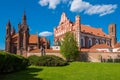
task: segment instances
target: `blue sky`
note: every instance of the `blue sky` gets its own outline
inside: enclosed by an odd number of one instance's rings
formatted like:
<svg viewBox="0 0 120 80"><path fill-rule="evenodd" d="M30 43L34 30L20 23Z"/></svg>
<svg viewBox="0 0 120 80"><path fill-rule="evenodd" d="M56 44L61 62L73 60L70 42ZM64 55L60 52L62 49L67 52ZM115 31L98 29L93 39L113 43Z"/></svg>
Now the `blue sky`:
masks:
<svg viewBox="0 0 120 80"><path fill-rule="evenodd" d="M0 49L4 49L5 45L6 23L7 25L8 20L10 19L12 26L14 26L17 31L18 27L18 23L21 22L23 13L25 9L27 17L27 22L30 28L30 33L35 34L38 32L41 35L47 36L48 40L49 38L51 42L52 45L53 43L53 28L59 24L59 22L62 12L64 12L66 13L68 18L72 21L74 21L75 15L80 15L81 17L81 23L84 24L92 26L98 28L103 28L104 33L108 33L108 25L111 23L115 23L117 26L117 38L119 42L120 40L120 1L118 0L0 0Z"/></svg>

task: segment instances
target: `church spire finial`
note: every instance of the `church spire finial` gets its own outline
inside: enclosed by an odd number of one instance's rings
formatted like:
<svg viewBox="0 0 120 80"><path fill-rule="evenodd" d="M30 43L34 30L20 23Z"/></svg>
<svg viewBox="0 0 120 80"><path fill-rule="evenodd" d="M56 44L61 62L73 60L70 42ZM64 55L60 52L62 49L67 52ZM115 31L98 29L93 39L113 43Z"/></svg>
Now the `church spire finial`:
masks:
<svg viewBox="0 0 120 80"><path fill-rule="evenodd" d="M9 18L7 25L7 26L11 26L10 20Z"/></svg>
<svg viewBox="0 0 120 80"><path fill-rule="evenodd" d="M26 24L26 11L24 11L24 14L22 18L22 24Z"/></svg>

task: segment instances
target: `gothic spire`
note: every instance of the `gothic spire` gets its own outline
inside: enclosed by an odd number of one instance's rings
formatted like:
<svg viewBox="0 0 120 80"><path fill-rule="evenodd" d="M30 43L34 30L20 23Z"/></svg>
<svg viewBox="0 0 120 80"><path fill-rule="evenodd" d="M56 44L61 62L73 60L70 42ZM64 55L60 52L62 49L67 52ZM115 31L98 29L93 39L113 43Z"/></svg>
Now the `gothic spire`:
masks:
<svg viewBox="0 0 120 80"><path fill-rule="evenodd" d="M24 10L24 14L22 18L22 24L26 24L26 12Z"/></svg>
<svg viewBox="0 0 120 80"><path fill-rule="evenodd" d="M15 29L16 28L12 27L11 34L14 35L15 33Z"/></svg>
<svg viewBox="0 0 120 80"><path fill-rule="evenodd" d="M11 27L10 19L9 21L8 19L7 27Z"/></svg>

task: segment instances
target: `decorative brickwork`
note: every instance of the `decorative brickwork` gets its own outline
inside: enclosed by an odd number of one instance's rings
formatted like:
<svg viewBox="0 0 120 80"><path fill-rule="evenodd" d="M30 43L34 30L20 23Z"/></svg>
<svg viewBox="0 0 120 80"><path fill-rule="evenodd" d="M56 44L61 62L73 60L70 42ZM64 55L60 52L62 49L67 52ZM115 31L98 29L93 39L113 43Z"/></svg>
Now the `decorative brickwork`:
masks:
<svg viewBox="0 0 120 80"><path fill-rule="evenodd" d="M25 56L28 54L26 53L32 50L39 49L40 47L41 46L46 48L44 49L49 49L50 47L50 41L48 40L44 37L39 37L38 34L29 34L29 26L27 24L26 14L24 11L24 14L22 18L22 25L20 22L18 25L18 31L19 32L15 33L15 29L13 27L11 31L11 25L9 20L8 23L6 27L6 37L5 44L6 42L5 49L6 51L12 53L21 55Z"/></svg>
<svg viewBox="0 0 120 80"><path fill-rule="evenodd" d="M61 16L61 18L58 26L54 28L54 44L58 43L56 42L61 42L61 39L62 41L65 33L71 31L69 32L73 32L76 38L76 40L78 44L79 48L90 48L95 45L98 44L108 44L106 45L114 47L116 43L116 25L114 24L110 24L109 29L109 34L104 33L101 28L95 28L82 24L81 23L81 18L77 15L75 18L75 22L71 22L67 17L65 13L63 12ZM82 39L82 44L81 42Z"/></svg>

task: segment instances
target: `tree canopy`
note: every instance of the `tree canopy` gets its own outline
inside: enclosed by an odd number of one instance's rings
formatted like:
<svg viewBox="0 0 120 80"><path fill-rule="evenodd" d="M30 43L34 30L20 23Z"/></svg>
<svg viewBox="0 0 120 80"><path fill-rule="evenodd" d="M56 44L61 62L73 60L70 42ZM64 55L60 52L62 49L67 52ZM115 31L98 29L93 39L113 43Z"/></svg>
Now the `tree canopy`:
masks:
<svg viewBox="0 0 120 80"><path fill-rule="evenodd" d="M61 41L60 51L63 56L68 60L66 61L72 61L76 60L77 56L78 58L79 53L76 39L73 33L69 32L67 32L64 37L62 43Z"/></svg>

